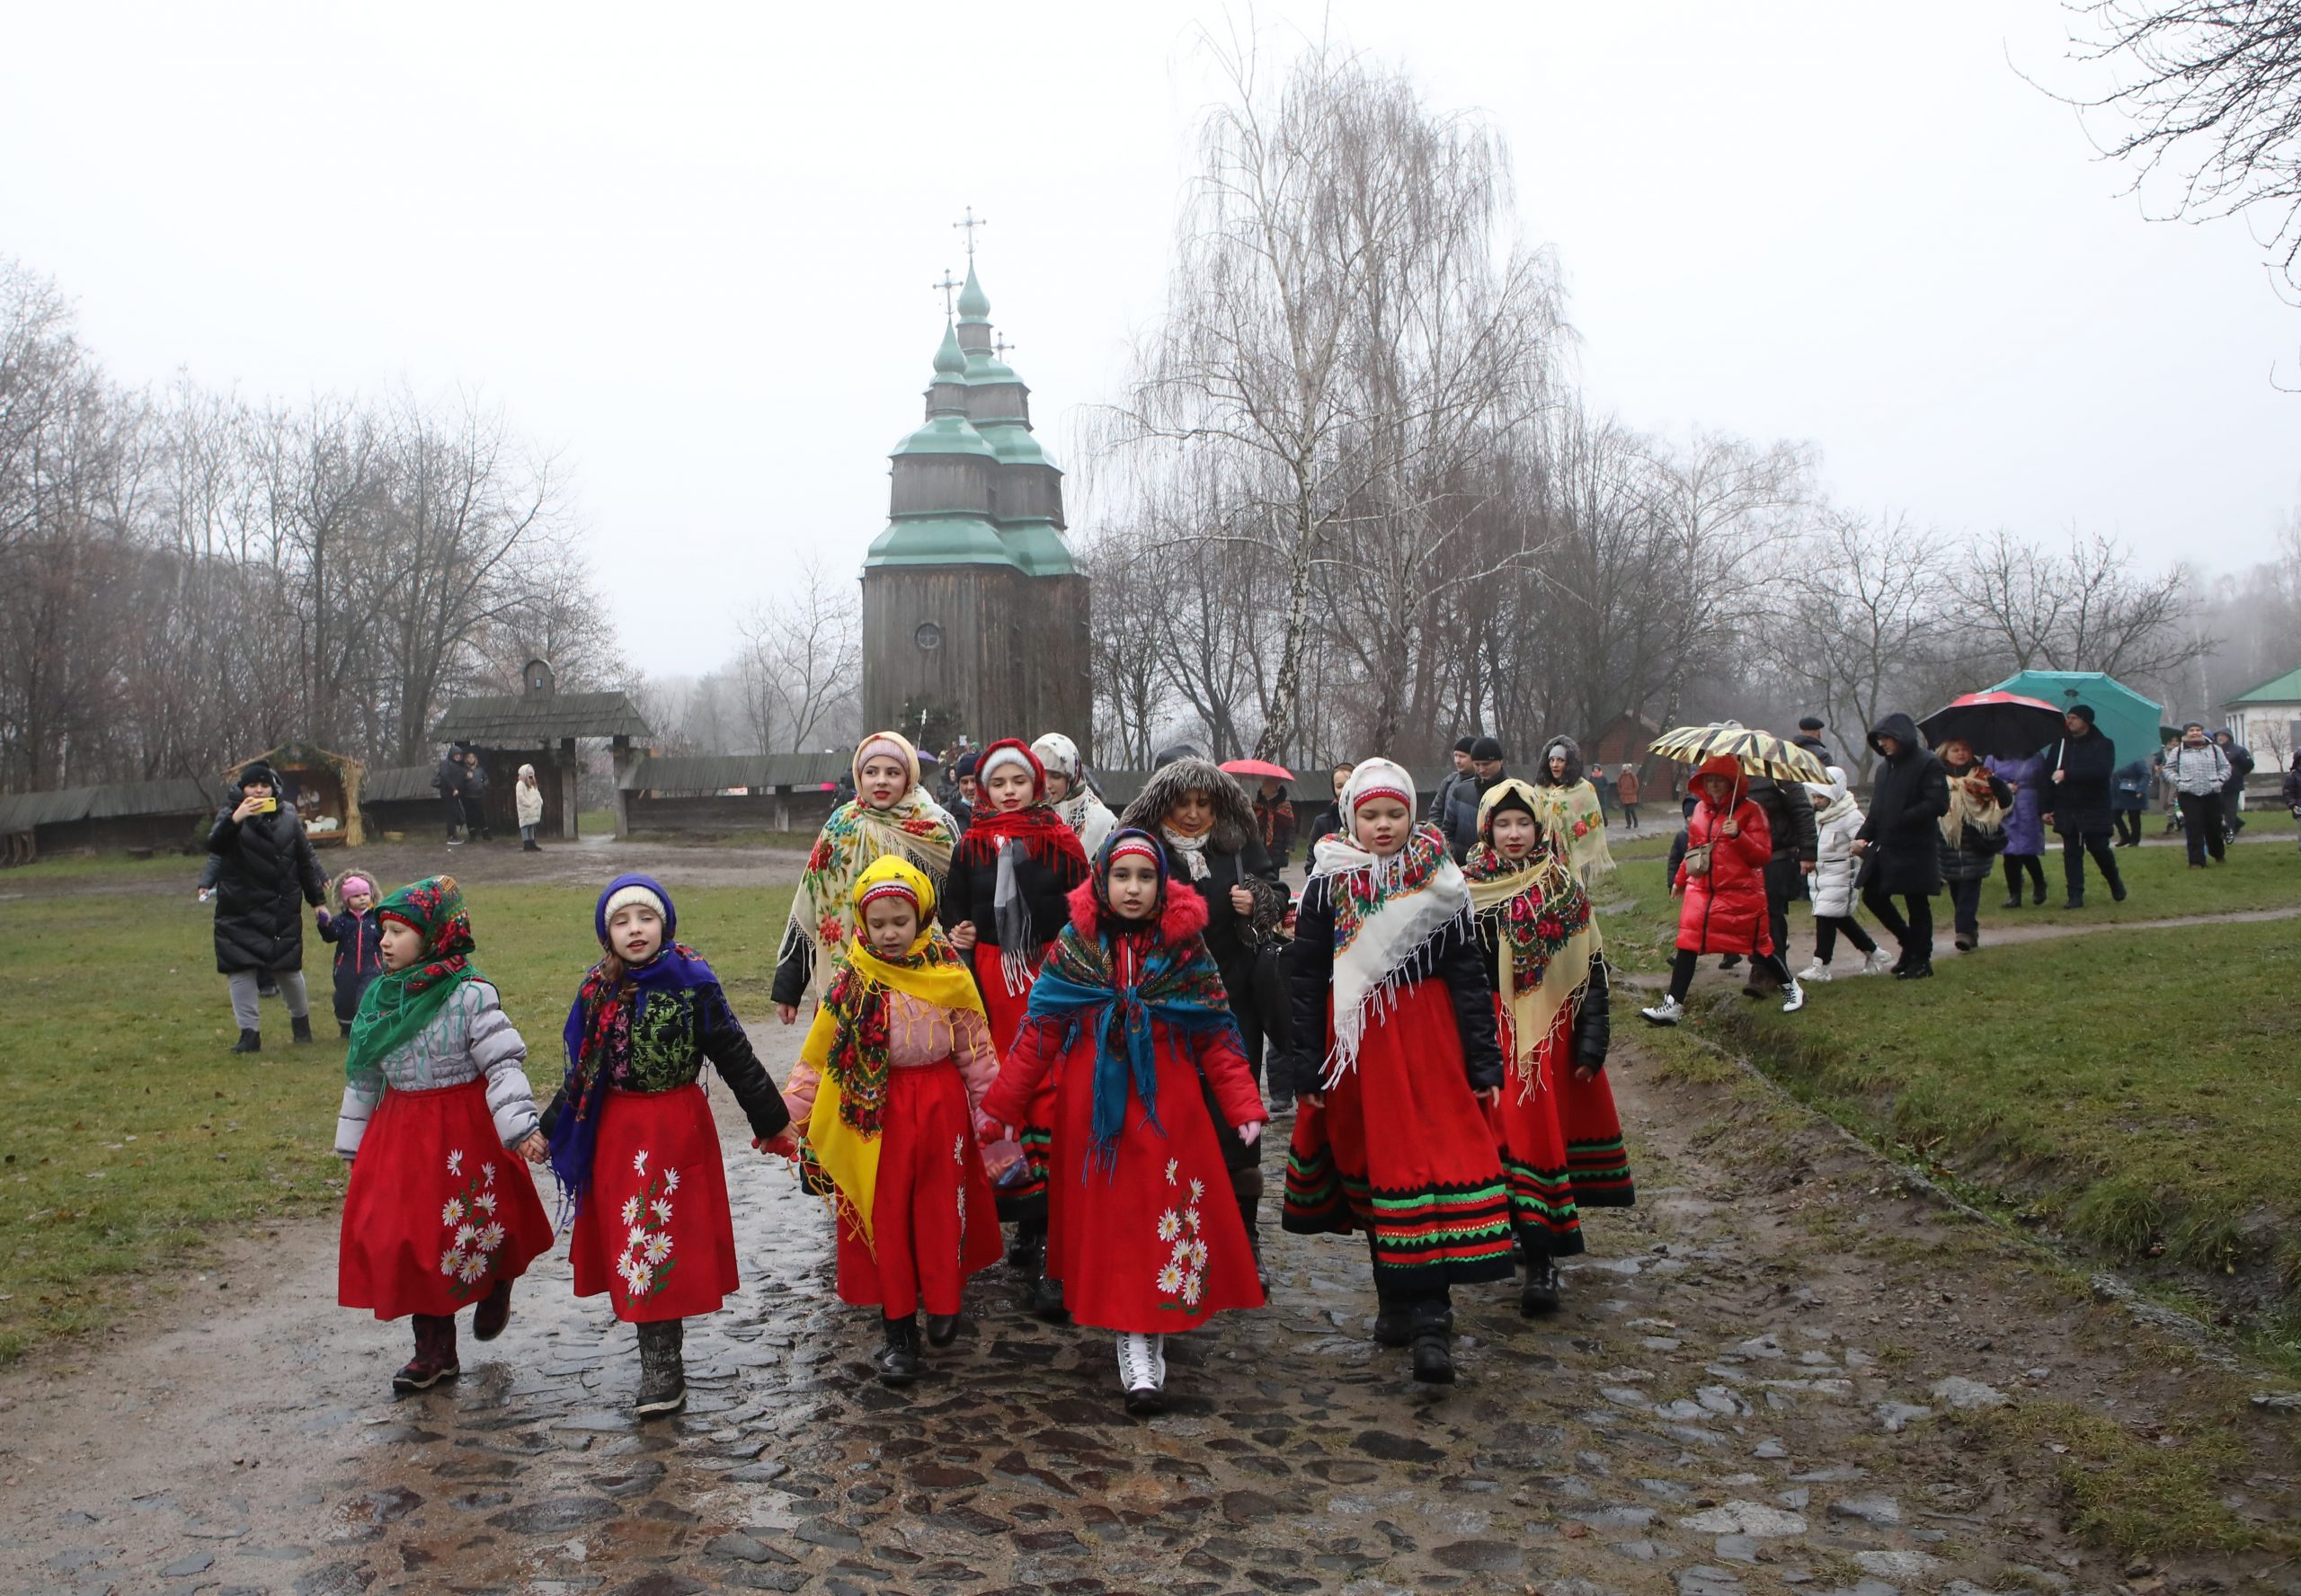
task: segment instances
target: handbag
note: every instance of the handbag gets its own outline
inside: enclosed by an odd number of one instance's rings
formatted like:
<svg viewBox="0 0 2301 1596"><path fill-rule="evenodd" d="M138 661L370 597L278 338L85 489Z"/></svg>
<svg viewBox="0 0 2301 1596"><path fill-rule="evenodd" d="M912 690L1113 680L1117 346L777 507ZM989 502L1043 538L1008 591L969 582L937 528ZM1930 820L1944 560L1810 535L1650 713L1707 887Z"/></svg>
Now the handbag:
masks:
<svg viewBox="0 0 2301 1596"><path fill-rule="evenodd" d="M1714 844L1706 843L1687 848L1683 860L1684 871L1688 879L1705 876L1710 873Z"/></svg>

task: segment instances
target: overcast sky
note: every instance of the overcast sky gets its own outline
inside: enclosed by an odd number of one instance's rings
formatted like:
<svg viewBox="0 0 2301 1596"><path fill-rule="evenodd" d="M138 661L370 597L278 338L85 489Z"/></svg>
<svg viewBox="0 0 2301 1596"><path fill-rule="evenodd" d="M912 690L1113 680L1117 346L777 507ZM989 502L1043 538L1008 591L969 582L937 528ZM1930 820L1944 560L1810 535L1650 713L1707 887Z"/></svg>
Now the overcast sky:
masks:
<svg viewBox="0 0 2301 1596"><path fill-rule="evenodd" d="M631 656L653 675L708 669L732 647L732 617L811 553L846 571L884 524L886 449L915 423L943 315L933 279L965 261L952 223L968 205L984 217L980 268L1044 438L1066 465L1065 414L1116 391L1129 336L1157 314L1195 117L1214 92L1199 32L1249 15L1215 4L645 7L554 4L189 6L169 3L13 7L0 62L0 251L54 277L76 302L86 340L123 379L161 382L176 370L256 396L375 386L475 387L562 457ZM1835 496L1951 529L2114 532L2157 560L2198 556L2225 571L2261 556L2301 494L2301 400L2271 386L2301 383L2301 313L2279 302L2244 226L2149 223L2065 109L2015 73L2070 84L2060 7L2045 0L1931 4L1340 4L1261 5L1266 49L1319 28L1413 70L1435 106L1482 108L1513 149L1524 235L1559 253L1586 382L1602 404L1651 430L1702 427L1814 444Z"/></svg>

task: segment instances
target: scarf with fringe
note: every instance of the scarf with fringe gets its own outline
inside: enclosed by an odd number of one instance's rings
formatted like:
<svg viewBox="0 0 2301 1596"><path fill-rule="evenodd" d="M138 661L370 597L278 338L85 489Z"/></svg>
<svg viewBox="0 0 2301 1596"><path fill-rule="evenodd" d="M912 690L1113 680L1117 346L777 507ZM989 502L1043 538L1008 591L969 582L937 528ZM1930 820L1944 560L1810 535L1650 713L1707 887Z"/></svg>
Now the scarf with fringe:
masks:
<svg viewBox="0 0 2301 1596"><path fill-rule="evenodd" d="M1505 858L1492 842L1492 824L1502 802L1514 790L1523 804L1532 804L1539 796L1525 784L1513 780L1490 790L1480 809L1480 841L1470 851L1463 866L1473 909L1482 927L1491 930L1497 949L1497 980L1506 1021L1506 1050L1524 1102L1541 1088L1541 1055L1559 1023L1579 1002L1603 954L1602 941L1589 897L1557 840L1545 838L1533 856L1518 862Z"/></svg>
<svg viewBox="0 0 2301 1596"><path fill-rule="evenodd" d="M991 863L995 868L993 910L1002 973L1009 996L1022 997L1032 989L1032 960L1060 929L1034 926L1016 873L1018 862L1026 856L1049 868L1065 894L1088 875L1088 864L1078 836L1046 800L1044 768L1035 754L1017 739L994 742L983 754L983 769L1001 749L1018 753L1035 777L1031 800L1017 810L1000 811L991 809L987 792L958 847L955 861L962 867Z"/></svg>
<svg viewBox="0 0 2301 1596"><path fill-rule="evenodd" d="M365 1102L378 1101L386 1086L381 1062L421 1033L461 985L482 977L468 959L475 945L460 888L451 875L425 879L392 892L373 909L378 922L390 918L409 926L422 937L422 952L416 963L378 975L364 990L353 1022L345 1063L347 1083Z"/></svg>
<svg viewBox="0 0 2301 1596"><path fill-rule="evenodd" d="M1425 975L1440 942L1449 934L1468 935L1471 928L1469 887L1435 826L1416 825L1400 852L1380 860L1343 833L1329 835L1319 843L1313 878L1326 880L1332 909L1334 952L1332 986L1334 1042L1325 1062L1324 1081L1329 1087L1355 1067L1366 1026L1393 1006L1402 988Z"/></svg>
<svg viewBox="0 0 2301 1596"><path fill-rule="evenodd" d="M957 838L953 820L920 784L917 753L899 733L880 731L859 742L850 770L859 790L864 752L876 743L893 743L904 758L911 783L888 809L874 809L859 796L839 806L824 824L803 871L778 957L787 956L795 945L805 944L809 971L840 968L857 933L851 890L864 871L879 858L892 856L907 860L937 882L948 873Z"/></svg>

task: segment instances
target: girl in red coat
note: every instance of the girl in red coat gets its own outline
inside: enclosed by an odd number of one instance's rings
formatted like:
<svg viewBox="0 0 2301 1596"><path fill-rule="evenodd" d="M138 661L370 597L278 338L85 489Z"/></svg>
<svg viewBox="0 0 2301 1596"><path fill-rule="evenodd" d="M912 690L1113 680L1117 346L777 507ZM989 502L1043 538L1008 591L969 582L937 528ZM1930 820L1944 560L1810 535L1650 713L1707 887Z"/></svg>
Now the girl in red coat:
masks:
<svg viewBox="0 0 2301 1596"><path fill-rule="evenodd" d="M979 797L970 824L956 846L938 915L953 946L971 958L995 1050L1003 1058L1015 1042L1042 960L1068 918L1067 896L1089 875L1087 858L1076 834L1048 801L1045 774L1036 756L1018 739L991 743L978 766ZM1062 1323L1066 1316L1060 1282L1044 1272L1052 1093L1009 1122L1020 1128L1025 1166L1000 1176L999 1217L1017 1223L1008 1261L1032 1279L1031 1310L1050 1322Z"/></svg>
<svg viewBox="0 0 2301 1596"><path fill-rule="evenodd" d="M1493 1004L1474 928L1470 889L1435 827L1414 824L1415 785L1404 768L1380 758L1357 765L1340 801L1353 832L1321 838L1299 909L1292 972L1292 1046L1282 1070L1300 1102L1289 1161L1284 1228L1295 1234L1366 1232L1380 1307L1373 1332L1378 1344L1410 1347L1417 1380L1453 1381L1451 1287L1511 1276L1511 1209L1497 1142L1484 1111L1497 1103L1504 1075Z"/></svg>
<svg viewBox="0 0 2301 1596"><path fill-rule="evenodd" d="M1222 1309L1262 1305L1256 1260L1230 1190L1223 1156L1201 1086L1202 1073L1222 1115L1251 1146L1267 1119L1215 965L1201 937L1207 910L1196 891L1169 890L1164 847L1146 832L1129 829L1111 835L1089 879L1071 895L1071 922L1044 961L1023 1029L982 1108L988 1119L1011 1124L1051 1092L1056 1161L1047 1267L1079 1322L1117 1332L1119 1369L1130 1413L1157 1413L1163 1405L1166 1334L1193 1329Z"/></svg>
<svg viewBox="0 0 2301 1596"><path fill-rule="evenodd" d="M1701 955L1713 953L1747 954L1754 968L1781 983L1785 1014L1801 1009L1806 998L1772 941L1764 874L1773 847L1764 811L1746 796L1746 780L1737 758L1720 754L1699 766L1693 784L1701 799L1689 820L1687 852L1671 889L1684 899L1671 982L1665 1001L1639 1012L1651 1024L1674 1026L1684 1015L1684 1003Z"/></svg>

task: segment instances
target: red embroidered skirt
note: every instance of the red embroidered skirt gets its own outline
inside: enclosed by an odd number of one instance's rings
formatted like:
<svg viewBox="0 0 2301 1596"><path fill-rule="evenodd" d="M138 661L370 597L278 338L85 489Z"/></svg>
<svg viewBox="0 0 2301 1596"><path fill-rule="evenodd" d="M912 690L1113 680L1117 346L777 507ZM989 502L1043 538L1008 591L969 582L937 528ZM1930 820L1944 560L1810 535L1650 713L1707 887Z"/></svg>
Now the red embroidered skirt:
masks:
<svg viewBox="0 0 2301 1596"><path fill-rule="evenodd" d="M386 1089L363 1134L349 1178L340 1232L339 1304L371 1309L383 1321L414 1314L446 1316L481 1299L499 1281L515 1279L553 1244L553 1230L523 1160L503 1148L487 1107L484 1079L430 1091Z"/></svg>
<svg viewBox="0 0 2301 1596"><path fill-rule="evenodd" d="M1302 1234L1370 1232L1378 1288L1385 1293L1419 1293L1512 1274L1510 1206L1493 1128L1467 1081L1451 996L1443 980L1425 980L1408 984L1390 1011L1369 1020L1355 1066L1327 1092L1324 1108L1299 1102L1287 1174L1284 1229Z"/></svg>
<svg viewBox="0 0 2301 1596"><path fill-rule="evenodd" d="M715 1312L740 1285L719 1136L701 1086L691 1084L662 1093L608 1090L600 1113L590 1190L572 1227L571 1253L575 1296L608 1293L617 1317L626 1322L655 1322Z"/></svg>
<svg viewBox="0 0 2301 1596"><path fill-rule="evenodd" d="M993 1195L973 1133L964 1085L953 1061L890 1070L875 1195L872 1246L843 1219L839 1225L837 1291L841 1300L858 1306L880 1306L887 1317L904 1319L924 1306L929 1315L956 1314L966 1278L1000 1259L1003 1250Z"/></svg>
<svg viewBox="0 0 2301 1596"><path fill-rule="evenodd" d="M1560 1110L1574 1201L1577 1209L1634 1206L1635 1192L1621 1125L1607 1073L1601 1068L1589 1082L1577 1081L1568 1068L1559 1072Z"/></svg>
<svg viewBox="0 0 2301 1596"><path fill-rule="evenodd" d="M1497 1132L1513 1221L1522 1245L1551 1256L1574 1255L1584 1250L1562 1124L1560 1085L1566 1075L1572 1010L1561 1011L1535 1061L1535 1080L1522 1078L1514 1068L1506 1076L1500 1099L1487 1113ZM1512 1020L1497 996L1496 1007L1506 1058L1515 1058Z"/></svg>
<svg viewBox="0 0 2301 1596"><path fill-rule="evenodd" d="M1051 1071L1047 1082L1033 1098L1028 1120L1019 1128L1024 1164L1008 1181L995 1189L1001 1217L1011 1218L1016 1208L1046 1193L1054 1102ZM999 948L979 941L973 951L973 971L983 998L988 1026L994 1049L1002 1062L1013 1046L1028 1007L1028 989L1018 995L1008 993ZM1045 951L1042 946L1029 963L1029 980L1035 981Z"/></svg>
<svg viewBox="0 0 2301 1596"><path fill-rule="evenodd" d="M1266 1299L1195 1061L1177 1054L1154 1025L1158 1122L1132 1094L1111 1166L1090 1166L1094 1047L1084 1036L1047 1075L1053 1084L1057 1160L1053 1180L1047 1272L1063 1284L1065 1304L1079 1324L1113 1331L1155 1334L1187 1332L1224 1309L1259 1307Z"/></svg>

